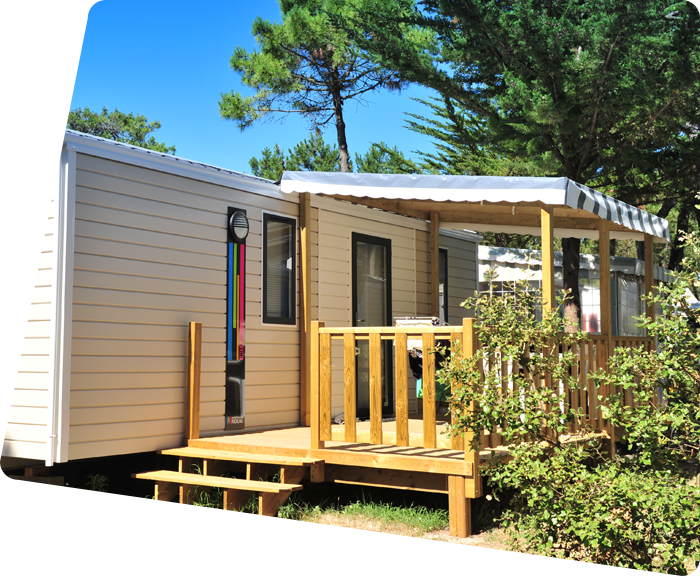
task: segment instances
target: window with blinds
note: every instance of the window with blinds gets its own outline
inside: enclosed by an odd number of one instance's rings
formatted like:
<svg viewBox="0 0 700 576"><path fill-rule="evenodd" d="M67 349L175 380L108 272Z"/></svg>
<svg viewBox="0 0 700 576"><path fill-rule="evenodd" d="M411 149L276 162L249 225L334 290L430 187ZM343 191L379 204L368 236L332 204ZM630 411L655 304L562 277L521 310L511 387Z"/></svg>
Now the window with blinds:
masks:
<svg viewBox="0 0 700 576"><path fill-rule="evenodd" d="M294 219L263 213L263 322L274 324L289 324L294 325L296 321L295 280L295 270L296 266L295 255L296 238L295 237L296 223Z"/></svg>

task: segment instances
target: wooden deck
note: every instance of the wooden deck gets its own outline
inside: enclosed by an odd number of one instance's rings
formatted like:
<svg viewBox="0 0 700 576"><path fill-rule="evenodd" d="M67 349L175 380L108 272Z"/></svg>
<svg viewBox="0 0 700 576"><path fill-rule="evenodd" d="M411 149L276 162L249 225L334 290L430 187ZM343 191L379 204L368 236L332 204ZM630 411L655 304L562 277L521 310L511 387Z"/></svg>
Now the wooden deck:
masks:
<svg viewBox="0 0 700 576"><path fill-rule="evenodd" d="M324 448L314 450L309 447L311 431L307 426L258 432L194 439L188 442L188 446L217 450L265 455L305 457L324 460L326 464L385 469L410 472L411 471L465 476L472 477L471 463L465 461L463 451L444 448L424 448L420 446L403 447L392 445L380 445L361 442L351 443L334 440L326 441ZM369 432L369 423L357 422L359 440L365 424ZM392 433L393 422L384 422L387 437ZM343 425L334 425L339 438L343 433ZM411 431L414 439L419 441L419 431ZM490 455L490 451L481 451L482 460ZM417 420L414 426L422 428L422 423ZM444 425L438 429L444 429Z"/></svg>

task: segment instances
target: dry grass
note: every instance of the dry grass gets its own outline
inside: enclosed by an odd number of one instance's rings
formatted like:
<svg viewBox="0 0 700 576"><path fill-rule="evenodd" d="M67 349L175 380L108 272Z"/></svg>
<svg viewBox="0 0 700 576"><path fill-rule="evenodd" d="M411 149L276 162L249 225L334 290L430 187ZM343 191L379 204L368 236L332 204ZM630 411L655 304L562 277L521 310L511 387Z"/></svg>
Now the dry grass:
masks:
<svg viewBox="0 0 700 576"><path fill-rule="evenodd" d="M91 574L118 576L129 574L156 575L194 574L201 575L300 575L304 574L459 575L513 575L523 573L509 569L505 538L499 530L465 541L450 538L445 532L424 533L416 529L337 512L328 512L294 524L284 524L263 530L252 530L232 527L214 528L175 518L143 514L132 509L99 511L79 502L62 502L53 505L48 504L16 520L0 520L0 573L7 576L56 575L73 576Z"/></svg>

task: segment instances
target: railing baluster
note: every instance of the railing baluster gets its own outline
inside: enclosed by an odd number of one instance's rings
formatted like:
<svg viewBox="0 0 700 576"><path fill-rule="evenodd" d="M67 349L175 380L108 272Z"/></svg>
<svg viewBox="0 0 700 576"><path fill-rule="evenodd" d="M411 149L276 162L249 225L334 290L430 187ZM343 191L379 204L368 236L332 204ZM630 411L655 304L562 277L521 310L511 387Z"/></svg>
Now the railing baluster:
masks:
<svg viewBox="0 0 700 576"><path fill-rule="evenodd" d="M423 372L422 376L423 398L423 437L424 447L429 448L436 448L436 401L435 396L436 392L435 375L435 333L425 333L422 335L423 347Z"/></svg>
<svg viewBox="0 0 700 576"><path fill-rule="evenodd" d="M320 335L320 408L321 440L332 440L331 431L331 335L325 333Z"/></svg>
<svg viewBox="0 0 700 576"><path fill-rule="evenodd" d="M370 388L370 444L381 444L383 440L382 429L382 381L381 358L381 334L372 332L369 336L369 356Z"/></svg>
<svg viewBox="0 0 700 576"><path fill-rule="evenodd" d="M604 341L598 341L596 344L596 366L598 370L606 366L605 350L606 346ZM604 430L604 426L601 403L596 396L596 406L597 428L602 431ZM603 398L607 397L607 393L606 386L603 386L601 390L598 391Z"/></svg>
<svg viewBox="0 0 700 576"><path fill-rule="evenodd" d="M405 334L396 334L395 341L395 374L396 396L396 444L399 446L409 446L408 398L408 389L407 368L408 362L407 339L407 335Z"/></svg>
<svg viewBox="0 0 700 576"><path fill-rule="evenodd" d="M451 341L452 345L451 350L451 354L456 354L457 347L463 350L463 334L458 332L451 334ZM464 438L462 434L452 435L450 439L450 445L451 449L460 450L464 450ZM458 385L454 380L451 384L451 392L454 396L455 390ZM451 412L450 416L452 425L454 423L454 416Z"/></svg>
<svg viewBox="0 0 700 576"><path fill-rule="evenodd" d="M344 334L344 416L345 420L344 427L344 438L346 442L357 442L356 423L356 360L355 351L356 349L355 334Z"/></svg>

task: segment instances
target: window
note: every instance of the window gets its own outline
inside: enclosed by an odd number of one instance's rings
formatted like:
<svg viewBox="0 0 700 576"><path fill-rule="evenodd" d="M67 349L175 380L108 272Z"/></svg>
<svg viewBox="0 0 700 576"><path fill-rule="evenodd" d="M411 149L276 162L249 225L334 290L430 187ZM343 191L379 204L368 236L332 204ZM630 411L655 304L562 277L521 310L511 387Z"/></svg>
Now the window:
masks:
<svg viewBox="0 0 700 576"><path fill-rule="evenodd" d="M296 325L296 285L295 281L296 259L296 223L294 219L263 213L263 323Z"/></svg>
<svg viewBox="0 0 700 576"><path fill-rule="evenodd" d="M448 298L448 275L447 271L448 265L448 253L447 249L439 248L439 300L440 320L446 323L448 322L448 309L449 305Z"/></svg>

